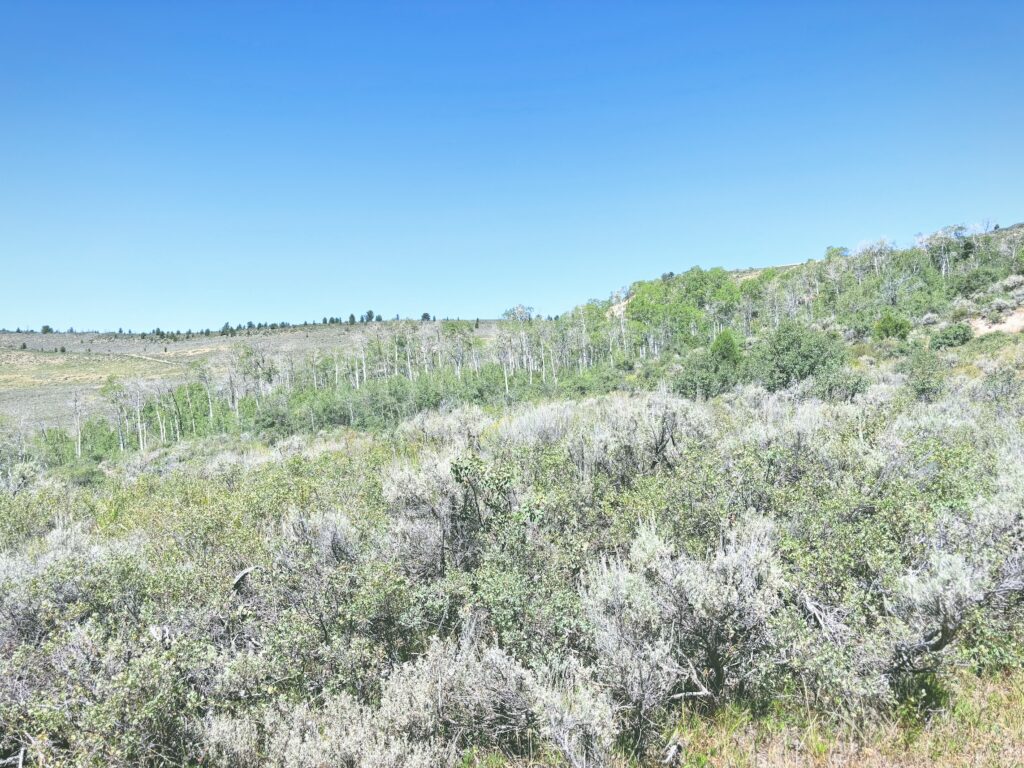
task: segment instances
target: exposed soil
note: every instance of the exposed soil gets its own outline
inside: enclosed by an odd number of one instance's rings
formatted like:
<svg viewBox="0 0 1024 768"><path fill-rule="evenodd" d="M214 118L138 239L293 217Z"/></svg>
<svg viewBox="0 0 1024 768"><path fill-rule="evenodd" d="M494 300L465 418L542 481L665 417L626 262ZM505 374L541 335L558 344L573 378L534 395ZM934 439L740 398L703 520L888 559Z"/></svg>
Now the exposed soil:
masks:
<svg viewBox="0 0 1024 768"><path fill-rule="evenodd" d="M994 332L1014 333L1018 333L1024 330L1024 307L1020 307L1010 314L1000 323L991 324L982 318L973 318L969 322L976 335L983 335Z"/></svg>

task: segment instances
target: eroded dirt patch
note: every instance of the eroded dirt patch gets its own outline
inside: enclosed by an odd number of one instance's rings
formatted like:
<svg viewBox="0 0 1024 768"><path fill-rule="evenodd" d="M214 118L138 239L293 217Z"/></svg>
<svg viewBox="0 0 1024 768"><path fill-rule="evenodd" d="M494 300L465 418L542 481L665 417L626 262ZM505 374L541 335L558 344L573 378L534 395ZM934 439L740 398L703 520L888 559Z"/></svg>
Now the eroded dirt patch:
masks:
<svg viewBox="0 0 1024 768"><path fill-rule="evenodd" d="M994 332L1014 333L1018 333L1024 330L1024 307L1020 307L1005 318L1002 322L993 324L988 322L982 318L974 318L969 321L975 335L983 335Z"/></svg>

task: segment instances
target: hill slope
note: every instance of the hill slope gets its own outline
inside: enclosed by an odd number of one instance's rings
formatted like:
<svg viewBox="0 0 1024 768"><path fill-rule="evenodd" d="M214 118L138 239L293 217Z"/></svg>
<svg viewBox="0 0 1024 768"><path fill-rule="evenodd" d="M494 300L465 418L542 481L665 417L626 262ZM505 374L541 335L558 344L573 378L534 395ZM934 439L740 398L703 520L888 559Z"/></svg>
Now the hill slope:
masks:
<svg viewBox="0 0 1024 768"><path fill-rule="evenodd" d="M0 764L17 765L418 768L703 765L1013 765L1024 748L1024 345L1018 333L976 334L970 323L985 314L1013 318L1019 304L1019 229L970 236L954 232L910 250L877 248L780 270L739 273L699 270L634 285L628 297L586 304L550 322L514 309L488 333L465 322L374 324L342 338L310 329L223 341L222 364L145 378L175 358L171 351L133 358L135 339L90 340L111 345L87 373L98 380L111 360L124 367L123 379L104 384L98 415L76 410L65 427L0 427ZM71 377L60 354L14 350Z"/></svg>

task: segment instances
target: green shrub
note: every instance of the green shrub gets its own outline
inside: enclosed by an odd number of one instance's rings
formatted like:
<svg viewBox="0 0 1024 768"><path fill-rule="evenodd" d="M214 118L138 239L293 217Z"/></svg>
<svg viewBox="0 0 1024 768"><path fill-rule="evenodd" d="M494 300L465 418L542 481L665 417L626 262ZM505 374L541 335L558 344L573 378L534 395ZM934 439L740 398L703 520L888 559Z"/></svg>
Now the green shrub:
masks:
<svg viewBox="0 0 1024 768"><path fill-rule="evenodd" d="M839 367L845 359L845 349L835 336L811 329L793 321L785 321L757 346L748 360L747 377L760 382L770 391L782 389L818 373Z"/></svg>
<svg viewBox="0 0 1024 768"><path fill-rule="evenodd" d="M680 371L673 379L673 389L684 396L694 399L708 398L716 396L732 388L739 380L743 354L741 347L733 332L727 329L716 337L709 350L700 350L690 355L683 363Z"/></svg>
<svg viewBox="0 0 1024 768"><path fill-rule="evenodd" d="M996 282L1002 277L1002 273L994 267L988 266L983 266L956 277L950 284L957 295L968 296L981 290Z"/></svg>
<svg viewBox="0 0 1024 768"><path fill-rule="evenodd" d="M931 347L936 350L951 347L960 346L970 341L973 337L973 331L970 326L964 323L955 323L947 326L933 336L931 340Z"/></svg>
<svg viewBox="0 0 1024 768"><path fill-rule="evenodd" d="M846 402L852 402L856 396L863 393L867 390L869 381L866 375L861 372L848 367L830 369L815 377L814 385L811 391L817 396L826 400Z"/></svg>
<svg viewBox="0 0 1024 768"><path fill-rule="evenodd" d="M907 383L916 400L931 401L936 399L945 387L944 364L937 354L929 349L916 348L902 366L903 370L907 377Z"/></svg>
<svg viewBox="0 0 1024 768"><path fill-rule="evenodd" d="M911 324L906 318L896 315L887 310L874 326L873 333L873 337L878 340L890 338L896 338L902 340L906 339L911 329Z"/></svg>

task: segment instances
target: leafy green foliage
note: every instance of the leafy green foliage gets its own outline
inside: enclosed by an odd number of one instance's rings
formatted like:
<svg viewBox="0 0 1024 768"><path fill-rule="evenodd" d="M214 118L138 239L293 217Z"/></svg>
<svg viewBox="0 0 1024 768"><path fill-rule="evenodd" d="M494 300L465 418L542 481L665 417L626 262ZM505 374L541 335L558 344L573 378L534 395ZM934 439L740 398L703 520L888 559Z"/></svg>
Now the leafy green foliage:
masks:
<svg viewBox="0 0 1024 768"><path fill-rule="evenodd" d="M857 396L866 392L869 385L869 378L862 372L848 367L831 367L814 377L813 393L823 399L841 402L852 402Z"/></svg>
<svg viewBox="0 0 1024 768"><path fill-rule="evenodd" d="M845 351L840 341L831 336L790 321L783 323L756 346L751 355L747 369L748 377L760 382L770 391L777 391L815 375L841 366L845 358Z"/></svg>
<svg viewBox="0 0 1024 768"><path fill-rule="evenodd" d="M732 388L740 379L744 355L743 351L734 333L728 329L720 333L707 351L699 350L693 353L683 362L682 369L673 380L674 390L685 396L697 399L716 396Z"/></svg>
<svg viewBox="0 0 1024 768"><path fill-rule="evenodd" d="M899 316L887 310L874 326L873 333L874 338L880 340L890 338L894 338L902 340L906 339L911 329L910 321L903 317Z"/></svg>
<svg viewBox="0 0 1024 768"><path fill-rule="evenodd" d="M917 348L910 355L902 366L907 378L907 383L912 393L917 399L927 401L935 400L943 391L945 384L944 369L945 365L941 358L931 350L923 348Z"/></svg>
<svg viewBox="0 0 1024 768"><path fill-rule="evenodd" d="M950 347L962 346L973 338L973 331L969 325L962 323L955 323L945 327L934 335L931 340L931 347L937 350Z"/></svg>

